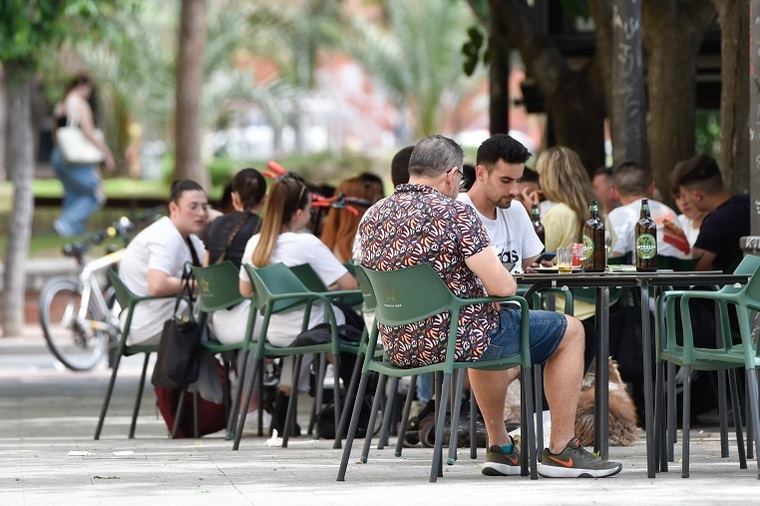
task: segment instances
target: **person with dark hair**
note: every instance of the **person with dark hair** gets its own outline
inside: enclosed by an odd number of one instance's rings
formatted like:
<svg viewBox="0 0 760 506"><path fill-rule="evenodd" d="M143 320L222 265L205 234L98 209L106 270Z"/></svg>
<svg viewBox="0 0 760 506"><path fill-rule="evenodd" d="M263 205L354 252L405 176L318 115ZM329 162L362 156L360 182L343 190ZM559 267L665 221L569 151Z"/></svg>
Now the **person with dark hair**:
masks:
<svg viewBox="0 0 760 506"><path fill-rule="evenodd" d="M214 220L208 229L207 252L204 265L209 265L229 261L239 269L246 245L250 238L259 231L261 220L258 214L264 200L266 189L266 181L260 172L252 168L246 168L237 173L232 182L231 199L234 211L221 216ZM240 323L247 320L251 300L247 299L233 307L213 312L209 321L210 328L218 341L227 344L241 342L245 336L245 325Z"/></svg>
<svg viewBox="0 0 760 506"><path fill-rule="evenodd" d="M247 242L242 260L243 264L261 267L280 262L290 267L308 263L326 286L331 289L349 290L357 287L357 281L346 268L318 238L305 230L310 221L311 195L304 183L292 177L283 177L273 185L265 205L260 232L252 236ZM300 333L305 309L300 308L288 312L276 314L271 317L267 333L267 341L275 346L289 346ZM271 427L282 434L284 423L284 411L293 388L292 379L294 361L293 357L285 357L280 375L279 393L275 403ZM326 322L325 306L319 302L312 304L309 317L308 330ZM248 297L253 294L254 288L245 269L241 267L239 278L239 289L242 296ZM345 324L345 314L334 306L336 325ZM304 383L296 386L298 390L308 390L308 374L299 374ZM308 369L311 360L303 360L302 373Z"/></svg>
<svg viewBox="0 0 760 506"><path fill-rule="evenodd" d="M199 184L189 179L173 182L168 206L169 216L161 218L137 234L127 247L119 266L119 276L126 286L137 296L163 296L181 293L182 288L181 279L185 264L189 262L200 264L205 255L205 249L197 234L204 230L208 217L208 200L205 192ZM172 317L175 301L169 299L142 302L135 307L129 336L130 344L158 344L165 321Z"/></svg>
<svg viewBox="0 0 760 506"><path fill-rule="evenodd" d="M605 214L608 214L620 204L615 189L613 178L612 168L604 166L595 169L592 178L592 184L597 201L602 207Z"/></svg>
<svg viewBox="0 0 760 506"><path fill-rule="evenodd" d="M724 187L719 167L715 159L707 155L702 154L678 163L675 170L679 177L673 183L686 204L699 212L705 213L693 250L693 255L697 260L696 270L720 269L724 272L732 272L743 256L739 244L739 238L750 235L750 200L748 194L731 195Z"/></svg>
<svg viewBox="0 0 760 506"><path fill-rule="evenodd" d="M693 248L698 237L702 222L705 216L705 213L694 208L685 198L681 193L678 184L683 174L688 168L684 161L676 164L669 178L670 187L670 191L677 208L680 213L677 217L677 224L688 243ZM673 233L678 233L676 229L671 222L665 222L665 227Z"/></svg>
<svg viewBox="0 0 760 506"><path fill-rule="evenodd" d="M266 181L260 172L252 168L245 168L238 172L232 180L230 197L233 211L223 215L214 220L209 227L207 244L208 255L204 263L208 265L217 263L224 260L230 261L239 269L245 245L249 238L257 232L261 221L258 212L263 202L266 191Z"/></svg>
<svg viewBox="0 0 760 506"><path fill-rule="evenodd" d="M535 263L544 246L536 234L526 208L522 205L511 205L519 196L519 186L525 170L524 165L531 155L525 147L507 134L495 134L480 145L477 152L478 164L475 169L475 180L470 190L466 193L460 193L456 199L475 210L484 226L501 262L509 266L511 273L521 273L529 266Z"/></svg>
<svg viewBox="0 0 760 506"><path fill-rule="evenodd" d="M91 215L98 211L106 200L102 190L101 177L96 164L73 163L66 160L61 148L56 141L51 154L51 163L63 186L64 192L61 213L53 225L57 234L63 237L69 237L84 233L86 224ZM94 92L92 82L88 76L81 74L73 79L67 88L64 99L55 106L53 114L55 122L55 129L66 127L78 127L85 139L101 151L106 169L111 172L115 165L111 151L96 130L93 110L88 101Z"/></svg>
<svg viewBox="0 0 760 506"><path fill-rule="evenodd" d="M407 183L409 179L409 160L414 147L415 146L406 146L397 152L394 156L391 162L391 178L394 188L399 185Z"/></svg>
<svg viewBox="0 0 760 506"><path fill-rule="evenodd" d="M362 266L379 271L393 271L428 263L457 297L512 296L516 291L516 282L500 261L474 208L456 200L462 181L463 150L456 142L439 134L421 139L413 150L409 164L410 182L396 187L395 193L369 209L360 227ZM535 363L546 363L544 384L552 415L552 430L549 448L542 450L538 472L548 477L609 476L619 473L623 465L602 460L583 449L574 436L574 423L583 374L584 331L580 322L572 317L549 311L531 311L528 321L532 356ZM455 361L495 360L518 353L521 310L510 305L474 304L462 308L459 320ZM486 426L489 446L482 472L488 475L506 476L520 474L520 453L504 426L504 409L508 384L514 376L512 372L469 370L469 379ZM444 361L451 317L443 313L412 324L389 327L381 324L379 330L387 359L400 367L416 367ZM502 153L489 143L478 158L478 165L499 163ZM509 161L528 159L517 149L506 150Z"/></svg>
<svg viewBox="0 0 760 506"><path fill-rule="evenodd" d="M625 161L616 166L613 172L613 177L616 190L621 206L611 211L607 218L607 227L612 236L611 256L620 256L635 252L635 226L639 219L642 199L647 198L652 219L657 223L657 254L681 259L690 259L690 247L687 241L683 240L683 233L671 233L666 227L664 223L669 222L671 227L677 227L677 213L668 206L652 198L654 193L654 183L651 173L648 168L635 161Z"/></svg>

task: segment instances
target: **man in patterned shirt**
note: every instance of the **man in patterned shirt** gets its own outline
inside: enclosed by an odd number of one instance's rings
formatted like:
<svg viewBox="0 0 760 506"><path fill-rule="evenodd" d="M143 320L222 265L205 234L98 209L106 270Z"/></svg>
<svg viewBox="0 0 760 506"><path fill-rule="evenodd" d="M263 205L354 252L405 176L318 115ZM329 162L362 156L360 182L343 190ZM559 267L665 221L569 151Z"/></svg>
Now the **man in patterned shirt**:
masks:
<svg viewBox="0 0 760 506"><path fill-rule="evenodd" d="M456 200L462 178L463 151L459 145L446 137L435 135L421 140L414 148L409 163L409 183L397 187L394 194L368 209L360 226L362 265L373 270L390 271L427 263L435 269L454 294L464 298L513 295L516 290L515 280L503 267L478 216L472 208ZM552 419L551 445L542 451L538 470L541 475L551 477L610 476L618 473L623 465L601 460L582 448L574 436L574 421L583 373L584 331L579 321L571 317L548 311L531 311L529 324L532 360L536 363L545 363L545 388ZM456 356L457 361L492 360L518 354L521 311L512 306L497 308L491 304L477 304L464 307L460 314ZM519 452L505 428L503 414L507 387L514 375L508 371L489 371L469 370L469 379L485 421L489 443L483 474L504 476L520 474ZM379 326L380 336L391 360L397 365L411 367L444 361L450 316L446 312L413 324L396 327Z"/></svg>

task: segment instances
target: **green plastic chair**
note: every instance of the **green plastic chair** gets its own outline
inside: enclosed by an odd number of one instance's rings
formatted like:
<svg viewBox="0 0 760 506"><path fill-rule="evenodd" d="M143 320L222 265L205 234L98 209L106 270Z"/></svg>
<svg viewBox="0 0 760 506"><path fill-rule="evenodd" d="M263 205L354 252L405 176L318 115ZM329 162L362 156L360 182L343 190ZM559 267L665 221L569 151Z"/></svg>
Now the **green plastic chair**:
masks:
<svg viewBox="0 0 760 506"><path fill-rule="evenodd" d="M199 298L198 303L200 313L207 318L215 311L229 308L243 302L246 298L240 295L238 284L238 270L229 260L209 267L192 266L192 271L196 281ZM256 307L252 304L243 341L236 343L224 344L214 339L204 340L201 344L202 349L212 354L223 354L227 352L243 350L250 345L252 332L256 316ZM230 440L234 421L237 417L242 395L242 388L238 388L235 402L231 402L230 386L227 382L224 394L224 401L228 416L228 436ZM224 359L225 375L225 382L229 377L229 372L231 365L229 360ZM241 369L239 378L245 378L247 364L244 360ZM259 426L260 436L263 432L263 428ZM259 412L261 422L263 413Z"/></svg>
<svg viewBox="0 0 760 506"><path fill-rule="evenodd" d="M117 271L112 268L107 271L107 276L114 290L116 299L123 311L127 311L127 315L117 347L115 361L112 367L112 372L100 414L94 437L95 441L99 439L110 403L122 356L129 356L141 353L145 354L142 369L128 437L134 438L136 423L140 408L149 358L151 353L158 351L158 345L128 345L127 341L130 332L134 309L141 302L152 300L176 299L178 295L164 296L138 296L131 292L120 279Z"/></svg>
<svg viewBox="0 0 760 506"><path fill-rule="evenodd" d="M452 324L449 330L445 362L405 369L394 365L386 358L378 359L374 357L378 339L378 328L376 324L371 332L362 370L362 375L355 402L337 479L344 480L357 427L363 399L370 373L374 371L380 374L369 422L369 428L374 426L380 399L388 377L402 377L434 372L443 373L443 384L438 394L449 391L453 371L471 368L497 370L515 367L522 367L523 392L532 392L532 385L528 325L522 325L520 335L521 345L519 354L506 359L478 362L458 362L454 361L459 316L462 306L480 303L514 301L520 303L523 321L528 320L528 305L523 297L490 297L463 299L454 295L433 268L427 264L421 264L414 267L393 271L381 272L359 267L367 274L377 301L375 316L377 323L390 326L396 326L414 323L443 312L450 312ZM522 475L528 475L528 453L530 453L530 474L532 479L536 479L536 450L532 424L526 414L533 412L532 396L523 394L522 432L525 436L524 448L530 449L522 455ZM432 483L442 474L442 443L448 395L438 395L435 442L430 477ZM366 463L372 437L369 433L365 439L361 462Z"/></svg>
<svg viewBox="0 0 760 506"><path fill-rule="evenodd" d="M363 270L357 268L351 263L351 271L358 283L362 298L362 313L374 315L377 303L370 282ZM356 394L358 387L363 360L362 359L366 353L369 336L369 329L365 326L362 336L357 346L356 351L357 358L355 363L347 390L346 399L352 399ZM346 402L342 409L340 419L336 431L335 438L334 449L340 449L342 440L344 435L350 412L350 403Z"/></svg>
<svg viewBox="0 0 760 506"><path fill-rule="evenodd" d="M682 477L687 478L689 474L690 387L692 370L719 371L745 367L750 403L750 417L754 434L760 434L760 412L758 408L758 400L756 368L760 365L757 342L753 342L749 311L760 311L760 276L756 275L760 267L760 256L746 255L735 271L736 274L747 274L751 276L749 282L741 287L727 286L717 291L680 290L663 292L658 299L658 318L657 353L656 418L658 422L658 441L663 442L662 426L664 362L682 366L684 370L683 396ZM719 308L719 323L724 339L724 348L700 348L694 346L692 325L690 315L689 302L692 298L715 301ZM731 389L741 466L746 467L741 438L741 424L739 403L734 381ZM738 315L740 344L732 344L728 306L734 306ZM683 340L682 345L677 344L676 301L679 305ZM755 446L760 478L760 441L756 440Z"/></svg>
<svg viewBox="0 0 760 506"><path fill-rule="evenodd" d="M354 308L362 304L363 300L361 293L358 291L353 291L345 295L337 296L332 295L336 291L330 291L309 263L290 267L290 269L307 288L311 291L321 293L334 300L338 300ZM316 410L322 405L322 376L324 373L324 364L320 362L320 371L315 400L311 418L307 434L312 434L316 419ZM337 435L342 433L341 429L337 431L335 441L335 448L340 448L341 442L341 438ZM353 265L349 263L343 264L352 275L355 275ZM353 351L358 354L358 343ZM340 418L343 419L343 413Z"/></svg>
<svg viewBox="0 0 760 506"><path fill-rule="evenodd" d="M329 296L322 292L311 291L304 284L288 267L281 263L276 263L259 269L244 263L245 269L253 285L254 291L252 303L263 312L263 321L259 336L246 350L246 355L253 352L253 372L251 378L255 378L265 358L296 356L293 385L298 385L298 375L303 355L309 354L332 353L335 372L339 370L340 351L352 351L356 349L355 345L340 341L331 302L332 298L353 295L360 292L353 290L329 291ZM330 343L301 346L277 347L267 343L266 335L272 315L303 308L302 331L307 331L312 304L321 301L325 307L325 314L331 330L332 338ZM295 422L295 400L298 395L291 395L287 412L282 446L287 447L289 436ZM335 401L334 419L337 428L340 416L339 376L336 372L334 376L333 392ZM241 410L237 427L233 449L238 450L247 410ZM240 405L245 406L249 405L253 391L253 383L247 390L245 401Z"/></svg>
<svg viewBox="0 0 760 506"><path fill-rule="evenodd" d="M345 295L339 296L330 296L335 291L329 291L319 276L314 270L310 264L301 264L290 268L308 289L312 291L324 293L335 300L339 300L353 307L360 305L364 302L361 295L358 291L353 291ZM352 275L356 275L352 270L347 268L350 264L344 264Z"/></svg>

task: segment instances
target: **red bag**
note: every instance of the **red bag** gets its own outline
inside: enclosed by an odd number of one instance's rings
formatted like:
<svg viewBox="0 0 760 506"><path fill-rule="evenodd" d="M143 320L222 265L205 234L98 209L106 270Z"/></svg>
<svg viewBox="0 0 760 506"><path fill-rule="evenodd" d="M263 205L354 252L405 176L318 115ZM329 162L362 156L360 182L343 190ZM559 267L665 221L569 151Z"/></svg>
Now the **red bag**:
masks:
<svg viewBox="0 0 760 506"><path fill-rule="evenodd" d="M226 428L227 418L223 404L217 404L199 397L199 417L198 421L199 431L199 436L216 432ZM158 408L165 422L170 433L173 427L181 390L162 387L154 387ZM175 438L194 438L193 415L193 393L186 393L180 422Z"/></svg>

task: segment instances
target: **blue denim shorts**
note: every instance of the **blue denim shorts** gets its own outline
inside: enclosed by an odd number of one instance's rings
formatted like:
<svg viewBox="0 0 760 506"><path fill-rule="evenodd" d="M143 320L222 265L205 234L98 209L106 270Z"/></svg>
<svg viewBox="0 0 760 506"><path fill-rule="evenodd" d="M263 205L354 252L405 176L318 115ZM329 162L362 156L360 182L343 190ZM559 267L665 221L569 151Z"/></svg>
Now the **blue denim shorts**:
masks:
<svg viewBox="0 0 760 506"><path fill-rule="evenodd" d="M565 315L553 311L537 310L530 310L529 315L529 335L531 359L534 364L542 364L548 360L556 350L566 330L567 322ZM500 309L500 325L490 333L490 344L478 360L495 360L512 356L519 354L520 342L520 334L521 312L519 308L504 306Z"/></svg>

